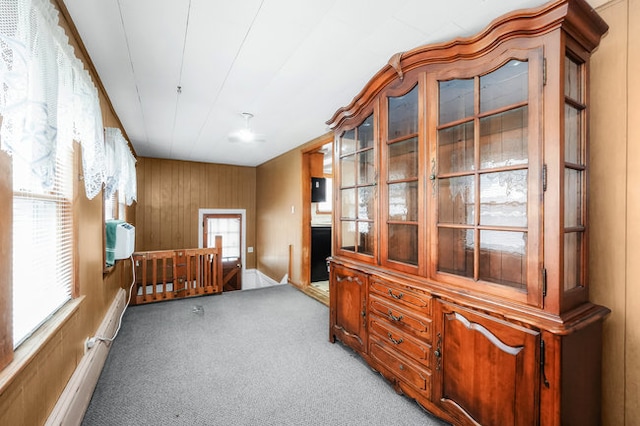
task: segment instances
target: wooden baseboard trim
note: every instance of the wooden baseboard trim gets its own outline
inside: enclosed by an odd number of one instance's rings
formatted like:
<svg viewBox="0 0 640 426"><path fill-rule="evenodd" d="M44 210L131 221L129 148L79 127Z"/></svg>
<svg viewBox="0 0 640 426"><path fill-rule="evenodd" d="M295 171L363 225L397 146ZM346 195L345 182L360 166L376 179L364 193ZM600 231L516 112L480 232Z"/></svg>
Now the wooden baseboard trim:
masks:
<svg viewBox="0 0 640 426"><path fill-rule="evenodd" d="M80 425L90 401L108 354L110 343L98 340L93 347L86 352L79 363L52 411L45 425L50 426L63 426ZM122 288L116 296L95 335L111 337L117 328L120 316L126 304L126 291Z"/></svg>

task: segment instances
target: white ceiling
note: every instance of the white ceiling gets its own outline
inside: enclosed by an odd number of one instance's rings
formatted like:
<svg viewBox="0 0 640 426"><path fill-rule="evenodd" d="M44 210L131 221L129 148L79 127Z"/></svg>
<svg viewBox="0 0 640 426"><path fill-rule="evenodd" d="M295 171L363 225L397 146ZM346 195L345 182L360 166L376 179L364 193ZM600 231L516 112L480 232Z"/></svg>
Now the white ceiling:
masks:
<svg viewBox="0 0 640 426"><path fill-rule="evenodd" d="M412 0L64 0L115 109L138 155L152 157L251 166L256 166L327 132L326 122L338 108L348 104L376 72L382 68L393 54L426 44L474 34L481 30L493 19L511 10L542 5L546 0L456 0L438 1ZM234 143L227 141L228 134L245 126L241 112L252 112L251 129L266 136L266 142Z"/></svg>

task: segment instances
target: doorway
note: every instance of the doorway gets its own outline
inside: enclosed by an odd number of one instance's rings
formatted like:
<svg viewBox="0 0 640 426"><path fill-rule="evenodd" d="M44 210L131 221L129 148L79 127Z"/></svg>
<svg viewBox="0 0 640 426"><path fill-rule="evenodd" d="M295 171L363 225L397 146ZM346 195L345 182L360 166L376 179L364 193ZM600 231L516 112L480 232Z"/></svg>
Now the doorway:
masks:
<svg viewBox="0 0 640 426"><path fill-rule="evenodd" d="M242 230L243 216L240 214L228 213L205 213L203 216L202 225L203 233L202 235L203 247L208 247L215 246L215 235L222 235L222 257L223 279L223 291L233 291L242 289L242 274L243 268L242 247L243 235Z"/></svg>
<svg viewBox="0 0 640 426"><path fill-rule="evenodd" d="M303 180L305 184L303 188L303 249L302 282L304 292L328 305L329 295L329 279L326 259L331 255L332 236L332 208L334 195L332 194L333 160L333 135L328 135L316 144L303 151Z"/></svg>

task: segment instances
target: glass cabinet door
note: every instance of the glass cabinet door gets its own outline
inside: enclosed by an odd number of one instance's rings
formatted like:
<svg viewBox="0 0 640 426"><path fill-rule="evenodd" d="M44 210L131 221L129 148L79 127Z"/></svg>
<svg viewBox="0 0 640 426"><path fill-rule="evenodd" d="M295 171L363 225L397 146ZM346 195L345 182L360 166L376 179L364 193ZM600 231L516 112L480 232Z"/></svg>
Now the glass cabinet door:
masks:
<svg viewBox="0 0 640 426"><path fill-rule="evenodd" d="M387 130L383 150L385 181L383 208L385 212L384 217L385 222L382 241L385 245L383 253L383 260L401 263L407 265L417 266L419 257L419 187L418 183L419 157L418 116L418 85L402 96L388 96L387 101Z"/></svg>
<svg viewBox="0 0 640 426"><path fill-rule="evenodd" d="M539 272L528 270L535 253L529 253L531 244L531 225L538 220L530 216L537 201L531 201L530 167L540 167L531 163L531 155L538 147L531 147L529 132L531 115L529 109L530 65L527 60L511 59L492 72L467 78L437 81L437 122L435 158L438 173L432 177L437 200L435 229L437 244L435 272L470 279L478 285L522 293L526 299L531 277Z"/></svg>
<svg viewBox="0 0 640 426"><path fill-rule="evenodd" d="M585 259L585 214L584 210L585 202L585 159L586 133L584 128L586 109L584 90L584 63L566 55L564 65L565 70L564 95L565 100L564 111L564 245L564 291L568 291L585 285L584 269Z"/></svg>
<svg viewBox="0 0 640 426"><path fill-rule="evenodd" d="M340 200L339 236L338 241L339 248L344 251L373 256L375 248L374 222L375 214L374 201L376 180L374 158L374 128L373 115L369 115L358 127L343 133L338 142L337 151L340 164L339 194Z"/></svg>

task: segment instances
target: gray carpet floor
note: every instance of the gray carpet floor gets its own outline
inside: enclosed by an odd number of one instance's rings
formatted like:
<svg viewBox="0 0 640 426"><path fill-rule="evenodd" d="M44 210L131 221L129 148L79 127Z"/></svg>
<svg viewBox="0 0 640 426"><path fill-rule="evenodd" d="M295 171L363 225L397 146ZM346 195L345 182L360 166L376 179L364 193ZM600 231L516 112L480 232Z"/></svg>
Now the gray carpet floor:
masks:
<svg viewBox="0 0 640 426"><path fill-rule="evenodd" d="M288 285L131 307L125 313L121 330L113 344L82 424L86 426L157 425L445 425L431 416L412 400L396 393L384 378L372 370L351 350L339 343L331 344L328 340L328 308Z"/></svg>

